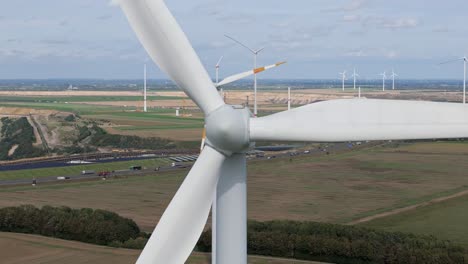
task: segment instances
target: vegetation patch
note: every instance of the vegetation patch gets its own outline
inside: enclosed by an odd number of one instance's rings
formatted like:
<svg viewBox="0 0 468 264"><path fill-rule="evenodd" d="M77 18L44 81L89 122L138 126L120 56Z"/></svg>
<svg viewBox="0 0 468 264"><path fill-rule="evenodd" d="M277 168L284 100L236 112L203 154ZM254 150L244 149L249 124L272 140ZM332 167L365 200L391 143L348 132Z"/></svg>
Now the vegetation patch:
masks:
<svg viewBox="0 0 468 264"><path fill-rule="evenodd" d="M140 230L134 221L105 210L95 210L87 208L83 209L72 209L68 207L57 207L45 206L40 209L30 205L25 205L18 207L9 207L0 209L0 231L31 234L35 234L69 240L72 240L101 245L107 245L129 241L134 241L140 234Z"/></svg>
<svg viewBox="0 0 468 264"><path fill-rule="evenodd" d="M46 153L40 148L33 147L33 145L36 140L34 133L34 129L29 122L26 117L15 119L5 117L0 120L2 124L0 132L1 133L0 148L0 160L9 160L22 158L26 158L37 157Z"/></svg>
<svg viewBox="0 0 468 264"><path fill-rule="evenodd" d="M366 228L329 224L313 222L281 221L260 222L254 221L249 221L248 230L248 254L319 261L334 263L435 263L463 263L467 253L465 249L449 241L440 240L432 236L417 235L393 232L378 231ZM198 249L207 252L211 250L211 231L207 230L202 236L198 244Z"/></svg>

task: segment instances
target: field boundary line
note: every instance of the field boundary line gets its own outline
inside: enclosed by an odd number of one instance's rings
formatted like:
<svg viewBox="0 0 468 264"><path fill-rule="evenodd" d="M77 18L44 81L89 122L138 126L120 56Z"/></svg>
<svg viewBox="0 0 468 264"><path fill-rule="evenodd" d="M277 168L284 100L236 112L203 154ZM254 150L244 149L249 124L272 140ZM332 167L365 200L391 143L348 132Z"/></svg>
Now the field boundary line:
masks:
<svg viewBox="0 0 468 264"><path fill-rule="evenodd" d="M446 201L463 196L468 195L468 190L465 190L460 192L446 196L442 197L439 197L428 201L417 204L396 209L370 216L354 220L345 224L346 225L355 225L372 221L374 220L383 218L411 211L428 206Z"/></svg>

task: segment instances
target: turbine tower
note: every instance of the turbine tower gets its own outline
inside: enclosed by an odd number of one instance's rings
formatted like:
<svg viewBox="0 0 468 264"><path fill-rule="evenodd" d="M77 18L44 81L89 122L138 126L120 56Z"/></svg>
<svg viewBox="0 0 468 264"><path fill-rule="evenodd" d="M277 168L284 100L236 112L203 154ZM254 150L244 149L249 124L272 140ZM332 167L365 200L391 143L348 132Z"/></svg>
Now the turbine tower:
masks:
<svg viewBox="0 0 468 264"><path fill-rule="evenodd" d="M463 66L464 64L463 73L463 104L466 104L466 88L467 70L467 65L468 59L465 55L464 57L458 59L447 61L439 64L445 64L457 61L463 60Z"/></svg>
<svg viewBox="0 0 468 264"><path fill-rule="evenodd" d="M353 72L353 76L352 74L354 85L354 91L356 88L356 78L360 76L356 73L356 69L354 67Z"/></svg>
<svg viewBox="0 0 468 264"><path fill-rule="evenodd" d="M256 119L247 107L227 105L218 93L212 80L180 27L162 0L120 0L119 3L137 36L155 63L198 105L205 115L206 131L206 144L202 152L168 206L138 259L136 264L152 264L156 263L175 264L183 263L188 259L205 227L213 200L213 196L216 192L217 213L216 260L218 264L247 264L247 218L246 153L255 142L265 141L336 142L379 140L404 140L450 138L461 138L468 137L468 109L461 104L415 101L383 100L370 99L364 100L345 99L320 102Z"/></svg>
<svg viewBox="0 0 468 264"><path fill-rule="evenodd" d="M228 35L225 35L225 36L248 50L254 55L254 69L258 68L257 67L257 57L260 52L264 50L264 47L263 47L259 49L255 50L251 48L239 41L232 37ZM255 72L254 77L254 115L256 118L258 113L257 102L257 75Z"/></svg>
<svg viewBox="0 0 468 264"><path fill-rule="evenodd" d="M346 70L341 73L338 74L342 76L342 91L345 91L345 86L346 74Z"/></svg>
<svg viewBox="0 0 468 264"><path fill-rule="evenodd" d="M220 64L223 59L223 56L221 56L217 63L215 67L216 73L215 72L216 78L216 85L220 84L219 83L219 72ZM223 98L223 88L220 87L220 94Z"/></svg>
<svg viewBox="0 0 468 264"><path fill-rule="evenodd" d="M144 112L147 112L147 71L146 64L144 64Z"/></svg>
<svg viewBox="0 0 468 264"><path fill-rule="evenodd" d="M398 76L394 71L394 69L392 69L392 76L391 74L392 80L392 90L395 90L395 77L399 77Z"/></svg>
<svg viewBox="0 0 468 264"><path fill-rule="evenodd" d="M378 75L382 76L383 82L383 91L385 91L385 81L387 77L386 74L385 70L384 72Z"/></svg>

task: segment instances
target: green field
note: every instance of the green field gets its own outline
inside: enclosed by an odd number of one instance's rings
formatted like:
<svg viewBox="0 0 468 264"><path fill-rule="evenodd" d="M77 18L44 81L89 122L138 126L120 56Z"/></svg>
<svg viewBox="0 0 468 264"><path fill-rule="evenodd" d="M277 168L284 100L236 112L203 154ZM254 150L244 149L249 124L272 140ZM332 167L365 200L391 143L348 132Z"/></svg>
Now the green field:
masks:
<svg viewBox="0 0 468 264"><path fill-rule="evenodd" d="M407 212L374 220L370 222L361 224L363 226L389 231L409 232L418 234L433 235L439 238L453 241L468 247L468 196L461 197L424 207Z"/></svg>
<svg viewBox="0 0 468 264"><path fill-rule="evenodd" d="M79 175L83 170L92 170L96 172L103 171L112 171L129 169L130 166L141 166L149 168L154 168L159 166L163 166L167 165L171 163L169 159L162 159L147 159L143 160L131 161L114 162L94 164L84 165L79 165L63 167L46 168L36 169L23 170L9 171L0 171L0 180L30 179L34 178L38 179L46 177L65 176Z"/></svg>
<svg viewBox="0 0 468 264"><path fill-rule="evenodd" d="M103 263L122 264L135 263L141 251L137 250L111 248L102 246L91 245L73 241L69 241L39 236L10 233L0 233L0 246L2 249L2 255L1 264L16 264L20 263L37 264L64 264ZM313 264L318 262L301 261L255 256L249 256L248 264ZM186 264L207 264L211 263L209 254L197 253L193 253Z"/></svg>
<svg viewBox="0 0 468 264"><path fill-rule="evenodd" d="M450 151L434 154L429 152L425 153L401 152L407 145L399 147L367 147L361 150L347 152L293 157L291 161L287 158L268 160L257 160L249 162L248 171L248 214L251 219L262 221L279 219L302 220L337 223L347 223L353 220L398 208L428 201L434 198L449 195L466 189L468 179L465 172L468 171L468 156L462 154L454 155ZM0 206L25 204L44 205L66 205L76 208L89 207L107 209L133 219L145 229L152 227L160 216L186 175L186 170L166 173L96 182L75 183L71 182L63 185L42 185L37 188L25 187L6 188L0 189Z"/></svg>
<svg viewBox="0 0 468 264"><path fill-rule="evenodd" d="M87 119L101 121L111 121L115 126L111 129L107 129L112 133L126 135L134 135L144 137L153 137L168 138L177 141L189 141L200 140L201 135L204 123L204 120L201 115L197 113L192 117L175 117L174 110L158 108L156 109L151 108L147 113L135 111L137 108L127 107L102 106L74 103L69 104L61 102L54 103L36 102L17 102L5 103L0 101L0 106L52 110L64 112L73 112Z"/></svg>
<svg viewBox="0 0 468 264"><path fill-rule="evenodd" d="M75 102L93 102L116 101L141 101L143 96L63 96L47 97L37 96L33 97L23 96L0 96L0 102L22 102L51 103L58 102L56 103ZM151 101L172 100L178 100L187 99L187 97L163 96L148 96L147 100Z"/></svg>

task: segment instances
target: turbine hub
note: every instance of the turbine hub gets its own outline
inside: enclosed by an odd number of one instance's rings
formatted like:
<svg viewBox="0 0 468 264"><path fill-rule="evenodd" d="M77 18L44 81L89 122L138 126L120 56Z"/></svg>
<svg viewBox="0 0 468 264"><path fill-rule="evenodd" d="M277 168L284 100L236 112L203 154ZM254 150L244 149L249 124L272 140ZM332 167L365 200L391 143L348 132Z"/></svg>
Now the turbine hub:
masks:
<svg viewBox="0 0 468 264"><path fill-rule="evenodd" d="M231 155L234 153L238 153L246 151L250 147L249 130L249 121L251 114L247 108L241 106L223 105L223 106L210 113L206 118L206 126L207 144L219 151L227 155Z"/></svg>

